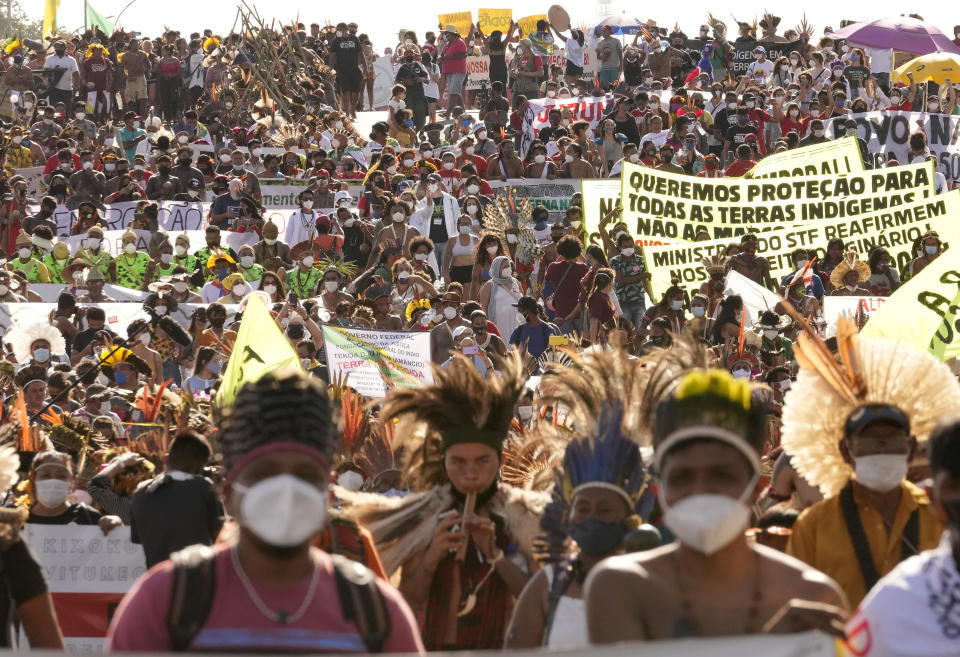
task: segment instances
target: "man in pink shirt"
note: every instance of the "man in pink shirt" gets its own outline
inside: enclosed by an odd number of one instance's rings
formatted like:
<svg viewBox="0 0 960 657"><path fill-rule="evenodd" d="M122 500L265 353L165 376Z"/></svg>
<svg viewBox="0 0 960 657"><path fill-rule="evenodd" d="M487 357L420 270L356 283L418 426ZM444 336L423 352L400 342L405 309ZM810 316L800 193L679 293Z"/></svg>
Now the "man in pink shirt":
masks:
<svg viewBox="0 0 960 657"><path fill-rule="evenodd" d="M461 95L466 76L466 67L467 47L465 42L459 35L455 26L447 25L443 31L444 39L440 49L439 62L441 66L441 74L445 77L449 98L445 119L450 117L451 108L462 105Z"/></svg>
<svg viewBox="0 0 960 657"><path fill-rule="evenodd" d="M108 650L116 652L189 650L209 652L334 653L393 652L424 653L413 614L398 592L361 565L310 546L325 525L335 442L330 404L325 387L298 369L271 373L241 389L219 425L226 474L225 505L240 527L236 536L213 548L191 547L152 568L125 597L113 619L108 638Z"/></svg>

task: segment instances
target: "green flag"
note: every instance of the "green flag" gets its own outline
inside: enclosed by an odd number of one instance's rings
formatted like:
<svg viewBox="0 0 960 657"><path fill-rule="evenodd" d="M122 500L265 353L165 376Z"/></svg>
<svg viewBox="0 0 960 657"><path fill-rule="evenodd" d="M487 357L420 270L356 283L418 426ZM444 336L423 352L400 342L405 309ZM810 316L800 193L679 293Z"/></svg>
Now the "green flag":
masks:
<svg viewBox="0 0 960 657"><path fill-rule="evenodd" d="M114 33L114 25L93 8L89 3L85 1L85 28L91 30L96 28L108 36Z"/></svg>
<svg viewBox="0 0 960 657"><path fill-rule="evenodd" d="M255 381L267 373L283 367L301 367L297 353L286 339L259 296L251 295L248 299L243 313L243 317L217 396L217 402L221 407L232 403L237 393L244 383Z"/></svg>

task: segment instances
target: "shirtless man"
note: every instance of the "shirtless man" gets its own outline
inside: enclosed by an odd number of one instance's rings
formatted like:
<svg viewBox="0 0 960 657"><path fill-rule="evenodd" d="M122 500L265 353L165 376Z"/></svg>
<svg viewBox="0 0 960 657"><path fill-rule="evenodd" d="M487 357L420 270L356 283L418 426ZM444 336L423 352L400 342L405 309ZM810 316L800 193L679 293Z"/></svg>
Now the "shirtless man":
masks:
<svg viewBox="0 0 960 657"><path fill-rule="evenodd" d="M751 401L747 385L718 370L687 373L672 396L660 404L655 415L654 458L665 525L677 536L677 542L649 551L612 557L593 569L586 582L586 609L590 640L594 644L770 632L789 633L816 629L837 632L847 604L838 584L822 573L776 551L748 540L744 534L750 515L749 505L756 499L759 476L759 450L765 442L764 410ZM720 427L713 418L724 418Z"/></svg>
<svg viewBox="0 0 960 657"><path fill-rule="evenodd" d="M374 306L375 328L382 331L401 331L403 327L401 318L396 314L392 313L389 294L386 289L374 283L364 291L364 297L368 300L373 302Z"/></svg>
<svg viewBox="0 0 960 657"><path fill-rule="evenodd" d="M454 345L453 331L461 326L470 326L469 321L464 319L460 314L461 298L456 292L446 292L442 298L438 310L444 320L430 331L430 348L433 362L438 364L446 361L450 356L451 349Z"/></svg>
<svg viewBox="0 0 960 657"><path fill-rule="evenodd" d="M498 154L492 157L488 163L485 177L488 180L499 180L503 181L509 178L524 178L524 172L523 162L517 155L514 144L511 140L506 139L500 142L498 149Z"/></svg>
<svg viewBox="0 0 960 657"><path fill-rule="evenodd" d="M770 274L770 268L769 261L764 257L756 255L759 242L757 235L753 233L746 233L741 238L741 244L742 252L730 258L729 263L730 268L760 285L772 290L777 290L776 284Z"/></svg>
<svg viewBox="0 0 960 657"><path fill-rule="evenodd" d="M791 464L790 457L786 452L782 452L775 462L770 486L764 498L772 503L789 501L799 509L804 509L822 500L823 496L817 488L813 486L797 473Z"/></svg>

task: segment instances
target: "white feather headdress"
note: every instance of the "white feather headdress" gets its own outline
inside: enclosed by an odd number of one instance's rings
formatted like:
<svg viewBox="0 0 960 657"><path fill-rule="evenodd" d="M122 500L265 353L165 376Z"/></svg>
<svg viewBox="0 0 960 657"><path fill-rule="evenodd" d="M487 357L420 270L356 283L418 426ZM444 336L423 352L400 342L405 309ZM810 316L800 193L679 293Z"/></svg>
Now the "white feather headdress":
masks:
<svg viewBox="0 0 960 657"><path fill-rule="evenodd" d="M801 367L796 382L785 395L782 420L781 441L798 473L828 497L838 494L854 471L843 459L839 450L847 419L859 407L871 403L889 404L903 411L910 420L911 434L920 442L925 442L938 421L944 416L955 414L960 405L960 386L949 367L928 353L919 351L902 342L861 338L850 321L842 317L838 325L837 341L841 363L837 362L819 339L805 334L798 341L796 352Z"/></svg>
<svg viewBox="0 0 960 657"><path fill-rule="evenodd" d="M57 328L47 323L38 322L31 324L18 324L9 331L4 338L5 342L11 344L17 362L24 365L31 360L31 345L38 340L46 340L50 345L51 355L66 354L66 346L64 338Z"/></svg>

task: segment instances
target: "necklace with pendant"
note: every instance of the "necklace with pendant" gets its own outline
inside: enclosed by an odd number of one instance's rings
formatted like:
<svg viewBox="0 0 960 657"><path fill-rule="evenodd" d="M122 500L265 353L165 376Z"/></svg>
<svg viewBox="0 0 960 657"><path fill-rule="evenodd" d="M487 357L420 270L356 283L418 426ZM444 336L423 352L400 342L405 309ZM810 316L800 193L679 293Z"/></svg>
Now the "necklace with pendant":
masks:
<svg viewBox="0 0 960 657"><path fill-rule="evenodd" d="M284 611L275 611L269 608L259 595L243 568L239 560L237 547L233 546L230 550L232 565L249 597L260 612L269 619L282 624L291 624L296 622L305 614L313 599L319 582L320 569L314 561L310 583L307 592L298 609L292 614Z"/></svg>

